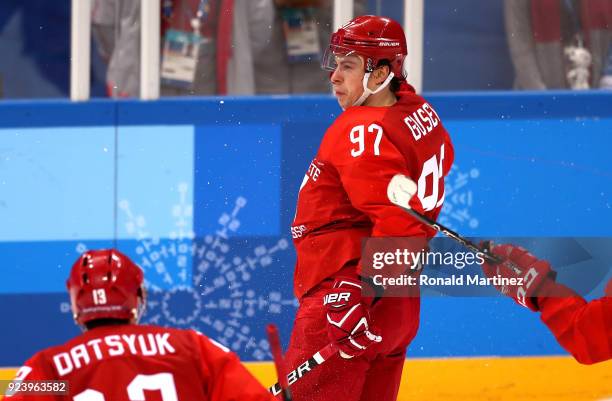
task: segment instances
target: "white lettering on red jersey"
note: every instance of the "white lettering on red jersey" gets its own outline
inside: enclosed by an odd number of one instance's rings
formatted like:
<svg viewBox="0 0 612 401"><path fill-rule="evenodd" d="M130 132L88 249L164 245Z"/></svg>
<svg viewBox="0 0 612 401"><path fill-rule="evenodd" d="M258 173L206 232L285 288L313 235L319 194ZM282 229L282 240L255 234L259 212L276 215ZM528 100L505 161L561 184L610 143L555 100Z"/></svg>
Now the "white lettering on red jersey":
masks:
<svg viewBox="0 0 612 401"><path fill-rule="evenodd" d="M351 107L341 114L326 132L316 156L308 168L300 189L295 217L291 230L297 252L294 282L295 295L299 298L310 289L351 262L360 260L362 238L372 236L434 236L435 232L414 219L388 201L386 193L387 184L394 175L402 173L417 182L418 192L411 202L411 207L434 220L438 217L444 201L444 178L450 170L454 156L452 144L448 134L432 106L414 92L402 92L397 102L391 107L373 107L363 106Z"/></svg>
<svg viewBox="0 0 612 401"><path fill-rule="evenodd" d="M91 400L100 401L127 401L152 399L166 401L189 400L218 401L240 400L255 401L272 401L276 399L240 364L237 356L224 347L193 330L182 330L152 326L130 325L111 325L96 328L88 331L63 345L47 349L36 354L19 370L16 380L64 380L68 382L69 394L66 399L81 401ZM38 396L34 399L30 394L18 393L5 399L12 401L45 400L59 399L54 396Z"/></svg>

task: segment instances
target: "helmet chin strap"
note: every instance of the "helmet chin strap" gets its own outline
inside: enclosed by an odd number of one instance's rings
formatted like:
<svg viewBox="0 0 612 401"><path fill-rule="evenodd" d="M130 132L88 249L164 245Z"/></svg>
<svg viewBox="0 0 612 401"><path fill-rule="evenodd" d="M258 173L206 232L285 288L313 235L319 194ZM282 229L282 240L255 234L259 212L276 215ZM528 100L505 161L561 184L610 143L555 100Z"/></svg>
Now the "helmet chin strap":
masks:
<svg viewBox="0 0 612 401"><path fill-rule="evenodd" d="M380 87L373 91L368 88L368 82L371 72L365 72L363 80L363 87L364 91L360 98L352 106L361 106L370 95L375 94L381 91L389 85L394 76L394 72L390 72L387 78L380 86Z"/></svg>

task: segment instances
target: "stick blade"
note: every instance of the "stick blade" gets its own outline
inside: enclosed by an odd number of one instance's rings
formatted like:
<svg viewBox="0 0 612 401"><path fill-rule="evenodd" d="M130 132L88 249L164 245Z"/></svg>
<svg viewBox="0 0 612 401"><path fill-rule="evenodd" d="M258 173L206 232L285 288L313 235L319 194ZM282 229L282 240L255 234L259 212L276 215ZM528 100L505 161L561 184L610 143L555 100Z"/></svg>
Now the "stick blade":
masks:
<svg viewBox="0 0 612 401"><path fill-rule="evenodd" d="M279 332L277 326L271 323L267 325L266 329L270 345L270 349L278 376L280 386L283 391L288 388L288 380L286 374L282 352L282 347L281 345Z"/></svg>
<svg viewBox="0 0 612 401"><path fill-rule="evenodd" d="M406 176L401 174L395 174L390 181L387 188L387 195L390 202L398 206L405 208L410 208L409 201L417 192L417 186L415 182Z"/></svg>
<svg viewBox="0 0 612 401"><path fill-rule="evenodd" d="M281 345L279 332L277 326L271 323L266 326L266 330L268 338L270 344L271 352L275 360L279 359L280 361L282 358L282 349Z"/></svg>

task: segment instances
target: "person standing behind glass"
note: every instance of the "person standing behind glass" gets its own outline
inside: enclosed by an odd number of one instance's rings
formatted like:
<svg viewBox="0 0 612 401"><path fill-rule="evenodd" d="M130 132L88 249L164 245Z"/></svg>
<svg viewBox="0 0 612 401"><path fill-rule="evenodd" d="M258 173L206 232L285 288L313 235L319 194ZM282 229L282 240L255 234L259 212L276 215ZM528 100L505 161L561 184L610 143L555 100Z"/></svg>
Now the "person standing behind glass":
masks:
<svg viewBox="0 0 612 401"><path fill-rule="evenodd" d="M161 0L161 39L160 92L162 96L193 95L208 95L227 92L227 60L219 60L218 44L221 36L231 39L233 18L232 9L224 10L226 0ZM112 97L138 97L140 84L140 0L94 0L92 12L92 32L102 59L107 63L107 94ZM230 45L226 40L220 42L229 49L221 54L229 55ZM222 74L217 74L219 65L224 66ZM223 77L223 82L218 78Z"/></svg>
<svg viewBox="0 0 612 401"><path fill-rule="evenodd" d="M253 59L255 90L257 94L318 93L329 93L330 89L326 72L320 69L321 50L326 48L332 32L333 0L259 0L259 3L266 4L272 15L271 24L267 25L260 24L253 28L251 38L253 47L258 50L253 52ZM349 0L355 2L354 15L364 14L367 3L363 0Z"/></svg>
<svg viewBox="0 0 612 401"><path fill-rule="evenodd" d="M540 89L583 89L598 87L605 67L608 50L612 39L612 0L504 0L505 22L508 42L515 71L515 89L535 90Z"/></svg>

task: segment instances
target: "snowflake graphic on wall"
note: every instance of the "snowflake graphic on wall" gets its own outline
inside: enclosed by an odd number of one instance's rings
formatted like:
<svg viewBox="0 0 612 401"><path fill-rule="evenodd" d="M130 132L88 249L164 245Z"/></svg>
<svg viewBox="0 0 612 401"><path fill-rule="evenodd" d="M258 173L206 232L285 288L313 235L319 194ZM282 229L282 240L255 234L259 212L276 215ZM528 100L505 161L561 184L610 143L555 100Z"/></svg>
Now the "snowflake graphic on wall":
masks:
<svg viewBox="0 0 612 401"><path fill-rule="evenodd" d="M281 238L271 243L259 243L252 247L237 247L231 237L240 229L239 212L248 205L245 197L237 197L231 210L219 216L217 230L212 234L197 239L193 231L188 230L189 223L193 218L193 207L187 200L188 186L184 182L178 186L179 200L171 209L175 228L168 234L168 238L155 238L147 230L146 218L134 212L129 200L121 200L117 206L126 219L125 226L127 233L137 239L133 250L124 249L145 271L147 294L147 311L141 323L194 329L201 331L235 351L257 360L269 359L269 345L263 330L253 330L253 324L266 320L268 314L277 315L284 313L294 314L298 301L291 295L287 296L280 290L266 291L252 281L255 275L267 275L274 267L278 255L289 248L288 239ZM88 248L82 243L77 246L77 252L81 253ZM62 306L64 311L70 306Z"/></svg>
<svg viewBox="0 0 612 401"><path fill-rule="evenodd" d="M473 193L469 185L471 181L478 178L480 174L478 168L473 168L466 172L461 170L459 166L453 165L448 175L445 179L445 200L439 217L437 222L454 230L466 225L471 229L476 229L480 221L471 214L471 208L473 204Z"/></svg>

